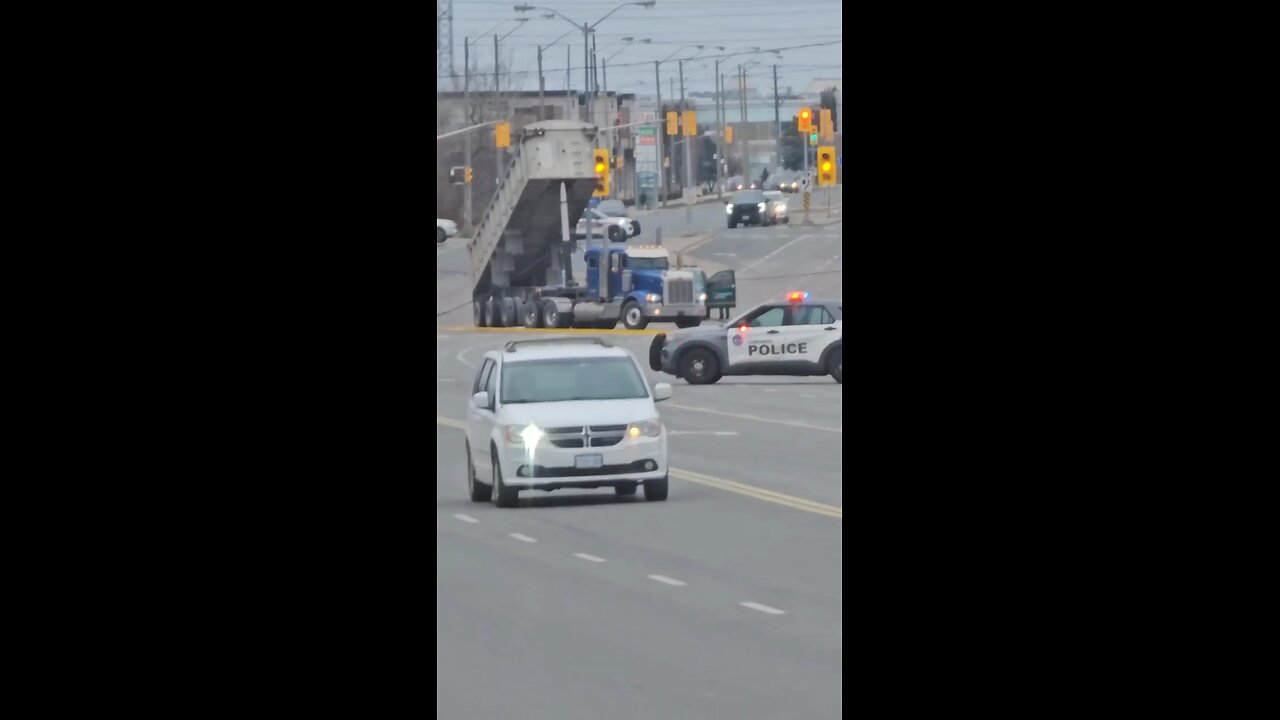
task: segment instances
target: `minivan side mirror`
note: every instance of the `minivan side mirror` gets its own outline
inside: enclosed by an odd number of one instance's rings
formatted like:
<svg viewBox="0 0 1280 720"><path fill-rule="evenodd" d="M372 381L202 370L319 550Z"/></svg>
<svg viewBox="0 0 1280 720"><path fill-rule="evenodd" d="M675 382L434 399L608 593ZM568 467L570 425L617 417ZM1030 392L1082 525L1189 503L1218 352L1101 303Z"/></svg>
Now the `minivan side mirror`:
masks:
<svg viewBox="0 0 1280 720"><path fill-rule="evenodd" d="M487 391L481 391L476 393L472 397L472 406L478 409L489 409L489 395Z"/></svg>
<svg viewBox="0 0 1280 720"><path fill-rule="evenodd" d="M654 387L654 401L659 402L665 400L670 399L672 395L672 386L667 383L657 383Z"/></svg>

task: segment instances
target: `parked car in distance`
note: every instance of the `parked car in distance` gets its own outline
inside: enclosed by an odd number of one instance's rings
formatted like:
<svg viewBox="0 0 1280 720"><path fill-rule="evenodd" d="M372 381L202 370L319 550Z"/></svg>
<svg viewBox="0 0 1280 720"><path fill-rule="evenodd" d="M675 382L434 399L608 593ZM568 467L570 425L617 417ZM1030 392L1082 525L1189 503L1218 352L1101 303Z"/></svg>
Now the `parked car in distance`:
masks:
<svg viewBox="0 0 1280 720"><path fill-rule="evenodd" d="M437 244L445 242L447 238L457 236L458 232L457 224L453 221L448 219L437 218Z"/></svg>

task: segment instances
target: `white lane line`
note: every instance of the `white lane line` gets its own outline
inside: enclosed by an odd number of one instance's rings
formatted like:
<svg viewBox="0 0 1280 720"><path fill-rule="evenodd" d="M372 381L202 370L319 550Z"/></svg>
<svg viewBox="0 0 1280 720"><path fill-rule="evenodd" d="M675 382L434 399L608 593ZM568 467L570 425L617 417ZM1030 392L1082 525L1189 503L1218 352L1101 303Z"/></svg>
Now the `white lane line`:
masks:
<svg viewBox="0 0 1280 720"><path fill-rule="evenodd" d="M740 602L741 606L767 613L777 615L784 614L786 612L775 608L753 602Z"/></svg>
<svg viewBox="0 0 1280 720"><path fill-rule="evenodd" d="M518 533L510 533L509 536L517 540L528 543L535 543L538 541L531 537Z"/></svg>
<svg viewBox="0 0 1280 720"><path fill-rule="evenodd" d="M735 253L716 252L718 253L712 253L713 256L720 256L735 257L738 255Z"/></svg>
<svg viewBox="0 0 1280 720"><path fill-rule="evenodd" d="M765 392L774 393L778 392L778 390L773 388L767 388L766 387Z"/></svg>
<svg viewBox="0 0 1280 720"><path fill-rule="evenodd" d="M801 394L801 397L805 398L814 399L815 397L814 395L810 394Z"/></svg>
<svg viewBox="0 0 1280 720"><path fill-rule="evenodd" d="M687 583L675 579L660 575L650 575L649 578L656 581L675 586L685 586Z"/></svg>
<svg viewBox="0 0 1280 720"><path fill-rule="evenodd" d="M744 267L743 270L749 269L767 260L793 244L801 240L814 237L814 235L808 234L803 234L798 236L794 239L776 249L772 252L756 261Z"/></svg>
<svg viewBox="0 0 1280 720"><path fill-rule="evenodd" d="M453 516L462 522L469 523L478 523L478 520L465 514L458 513Z"/></svg>
<svg viewBox="0 0 1280 720"><path fill-rule="evenodd" d="M739 433L732 431L668 431L668 434L673 436L694 435L705 435L728 436L737 436Z"/></svg>
<svg viewBox="0 0 1280 720"><path fill-rule="evenodd" d="M475 367L475 365L469 361L465 359L464 354L470 349L468 348L461 350L456 354L456 359L465 364L471 367Z"/></svg>
<svg viewBox="0 0 1280 720"><path fill-rule="evenodd" d="M842 434L842 429L815 425L796 421L780 420L740 413L735 413L682 405L665 402L664 409L671 408L724 416L746 420L810 429Z"/></svg>
<svg viewBox="0 0 1280 720"><path fill-rule="evenodd" d="M575 557L576 557L593 562L605 562L605 560L596 556L585 553L575 553Z"/></svg>

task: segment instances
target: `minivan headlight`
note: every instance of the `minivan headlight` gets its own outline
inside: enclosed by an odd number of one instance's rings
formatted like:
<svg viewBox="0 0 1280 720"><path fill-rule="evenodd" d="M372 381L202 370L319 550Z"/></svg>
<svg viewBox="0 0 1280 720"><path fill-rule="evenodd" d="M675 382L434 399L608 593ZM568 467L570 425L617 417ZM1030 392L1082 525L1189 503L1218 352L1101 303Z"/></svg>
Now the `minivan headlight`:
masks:
<svg viewBox="0 0 1280 720"><path fill-rule="evenodd" d="M655 420L647 420L633 423L628 426L627 435L630 439L642 436L647 437L658 437L661 433L661 424Z"/></svg>
<svg viewBox="0 0 1280 720"><path fill-rule="evenodd" d="M545 434L542 430L532 423L526 426L518 425L509 425L505 426L504 431L505 437L508 443L515 446L523 446L533 450Z"/></svg>

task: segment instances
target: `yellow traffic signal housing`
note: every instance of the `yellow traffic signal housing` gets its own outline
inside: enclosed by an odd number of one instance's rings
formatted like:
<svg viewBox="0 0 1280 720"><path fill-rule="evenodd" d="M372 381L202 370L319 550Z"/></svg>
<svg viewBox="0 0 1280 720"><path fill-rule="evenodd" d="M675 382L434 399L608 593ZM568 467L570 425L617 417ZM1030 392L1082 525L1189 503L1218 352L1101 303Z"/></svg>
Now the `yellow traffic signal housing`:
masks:
<svg viewBox="0 0 1280 720"><path fill-rule="evenodd" d="M820 110L820 118L819 129L821 139L829 141L834 140L834 131L832 119L832 114L830 108L824 108Z"/></svg>
<svg viewBox="0 0 1280 720"><path fill-rule="evenodd" d="M506 122L498 122L495 127L495 145L499 148L510 147L510 123Z"/></svg>
<svg viewBox="0 0 1280 720"><path fill-rule="evenodd" d="M725 131L725 142L729 144L733 143L734 130L733 126L726 126Z"/></svg>
<svg viewBox="0 0 1280 720"><path fill-rule="evenodd" d="M818 186L831 186L836 184L836 169L835 148L832 146L820 146L817 151Z"/></svg>
<svg viewBox="0 0 1280 720"><path fill-rule="evenodd" d="M666 114L666 134L670 136L674 136L678 134L678 113L675 111L668 111Z"/></svg>
<svg viewBox="0 0 1280 720"><path fill-rule="evenodd" d="M810 133L813 129L812 116L812 112L810 108L806 107L800 109L797 117L798 119L798 130L803 133Z"/></svg>
<svg viewBox="0 0 1280 720"><path fill-rule="evenodd" d="M686 136L692 136L696 135L696 118L695 111L691 110L685 110L683 113L683 134Z"/></svg>
<svg viewBox="0 0 1280 720"><path fill-rule="evenodd" d="M609 152L607 149L599 148L594 150L594 160L593 169L596 176L596 185L591 196L595 197L608 197L610 190L609 186L610 176L610 167Z"/></svg>
<svg viewBox="0 0 1280 720"><path fill-rule="evenodd" d="M473 178L473 169L470 167L466 167L464 173L464 183L471 183Z"/></svg>

